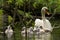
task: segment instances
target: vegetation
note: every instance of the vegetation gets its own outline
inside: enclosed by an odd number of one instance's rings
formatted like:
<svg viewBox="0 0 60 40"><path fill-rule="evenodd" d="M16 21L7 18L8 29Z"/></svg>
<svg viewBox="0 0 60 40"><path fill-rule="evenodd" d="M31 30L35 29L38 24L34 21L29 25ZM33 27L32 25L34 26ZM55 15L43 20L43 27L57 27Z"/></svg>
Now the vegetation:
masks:
<svg viewBox="0 0 60 40"><path fill-rule="evenodd" d="M41 12L40 11L41 11L41 9L43 6L47 6L48 7L51 14L57 13L56 14L58 13L58 14L60 14L60 0L0 0L0 16L1 18L0 18L0 26L2 26L2 21L4 21L5 19L9 21L9 22L7 22L8 24L5 25L11 24L9 24L14 22L15 27L17 30L20 30L17 28L25 26L29 27L29 26L34 26L34 18L33 18L33 14L34 16L37 16L37 15L40 16L41 14L40 14ZM8 15L8 19L6 19L7 18L7 16L6 17L4 16L5 18L4 20L2 20L2 15ZM53 23L53 22L52 23Z"/></svg>
<svg viewBox="0 0 60 40"><path fill-rule="evenodd" d="M60 13L60 0L34 0L32 1L32 0L4 0L2 1L2 0L0 0L0 4L1 5L0 8L4 11L4 13L6 13L11 16L12 18L14 14L17 14L16 17L15 21L19 21L19 19L23 20L24 19L24 22L26 19L23 18L28 18L29 20L28 21L30 20L30 17L32 19L32 15L35 15L35 16L40 15L40 11L41 11L41 9L43 6L47 6L49 8L50 13L54 14L54 11L55 13ZM21 19L21 16L23 19ZM18 16L18 15L20 15ZM19 16L20 16L20 17Z"/></svg>

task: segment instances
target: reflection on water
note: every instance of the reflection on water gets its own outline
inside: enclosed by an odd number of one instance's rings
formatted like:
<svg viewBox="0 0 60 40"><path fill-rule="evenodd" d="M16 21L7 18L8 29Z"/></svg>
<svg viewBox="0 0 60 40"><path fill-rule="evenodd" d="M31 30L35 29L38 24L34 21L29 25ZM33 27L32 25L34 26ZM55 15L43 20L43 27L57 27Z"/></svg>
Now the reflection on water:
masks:
<svg viewBox="0 0 60 40"><path fill-rule="evenodd" d="M27 40L51 40L51 33L49 32L50 33L39 34L35 34L35 33L32 35L27 36ZM23 37L23 40L25 40L25 37Z"/></svg>
<svg viewBox="0 0 60 40"><path fill-rule="evenodd" d="M47 34L41 35L39 34L37 35L35 33L29 36L27 36L27 40L44 40L44 39L46 40L48 40L50 36L51 37L51 40L60 40L60 32L59 31L60 31L60 28L56 29L53 30L52 33L47 33ZM20 40L20 38L23 40L25 40L25 37L22 37L22 38L20 37L20 35L16 35L16 34L19 34L17 33L12 37L13 38L12 40ZM7 38L4 39L3 34L0 34L0 40L7 40ZM14 37L15 36L15 38ZM59 32L59 33L58 33ZM47 37L46 36L47 36ZM49 37L48 36L49 36ZM46 38L46 39L45 39Z"/></svg>

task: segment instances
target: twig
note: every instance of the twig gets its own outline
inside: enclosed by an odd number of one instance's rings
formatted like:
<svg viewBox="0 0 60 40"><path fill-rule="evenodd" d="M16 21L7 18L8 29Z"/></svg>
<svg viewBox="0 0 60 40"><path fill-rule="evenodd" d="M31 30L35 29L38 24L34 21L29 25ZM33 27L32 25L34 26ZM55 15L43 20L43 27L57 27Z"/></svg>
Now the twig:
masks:
<svg viewBox="0 0 60 40"><path fill-rule="evenodd" d="M53 29L58 28L60 28L60 26L56 26L58 27L53 27Z"/></svg>
<svg viewBox="0 0 60 40"><path fill-rule="evenodd" d="M55 8L53 15L49 18L49 20L56 14L56 10Z"/></svg>

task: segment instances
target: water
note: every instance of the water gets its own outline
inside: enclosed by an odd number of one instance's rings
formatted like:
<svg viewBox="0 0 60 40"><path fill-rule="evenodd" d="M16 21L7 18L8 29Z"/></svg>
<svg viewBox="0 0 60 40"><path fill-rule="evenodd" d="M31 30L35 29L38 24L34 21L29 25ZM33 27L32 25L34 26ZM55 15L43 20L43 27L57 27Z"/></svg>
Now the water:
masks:
<svg viewBox="0 0 60 40"><path fill-rule="evenodd" d="M50 36L51 38L51 33L47 33L43 34L37 34L39 35L34 34L27 37L29 38L26 40L50 40L51 39ZM25 40L25 37L23 37L23 40Z"/></svg>
<svg viewBox="0 0 60 40"><path fill-rule="evenodd" d="M51 33L49 33L49 36L51 36L51 38L50 38L51 40L60 40L60 28L55 28L55 29L53 29L53 31ZM20 29L16 28L15 31L14 35L12 36L12 40L25 40L25 37L21 36L20 31L19 31ZM27 40L44 40L44 35L42 36L41 35L35 35L35 33L33 35L27 36ZM55 27L57 27L58 24L60 26L60 19L56 18L55 19L52 19L50 21L52 25L52 27L55 24L56 24ZM0 40L7 40L6 36L5 39L4 38L2 34L0 34ZM42 38L43 38L43 39ZM49 39L49 38L48 38ZM46 40L47 40L47 39Z"/></svg>
<svg viewBox="0 0 60 40"><path fill-rule="evenodd" d="M52 26L56 27L59 26L59 28L54 28L52 32L47 34L46 36L51 36L49 37L51 38L47 37L47 39L44 39L44 34L43 36L39 35L34 35L33 33L33 37L27 39L30 40L60 40L60 19L56 18L53 19L50 20L50 21L52 25ZM55 26L53 25L56 24Z"/></svg>

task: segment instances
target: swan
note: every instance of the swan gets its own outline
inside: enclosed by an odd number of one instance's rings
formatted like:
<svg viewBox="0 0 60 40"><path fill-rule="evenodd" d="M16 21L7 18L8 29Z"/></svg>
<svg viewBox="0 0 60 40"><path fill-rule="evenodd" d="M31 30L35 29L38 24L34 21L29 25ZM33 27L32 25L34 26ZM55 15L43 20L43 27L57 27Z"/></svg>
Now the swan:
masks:
<svg viewBox="0 0 60 40"><path fill-rule="evenodd" d="M10 25L6 27L8 28L5 30L5 33L8 39L12 39L11 38L13 34L13 30Z"/></svg>
<svg viewBox="0 0 60 40"><path fill-rule="evenodd" d="M27 28L27 36L29 36L33 35L33 27L29 27L31 28ZM21 33L24 38L26 34L25 35L26 29L25 31L26 27L23 27Z"/></svg>
<svg viewBox="0 0 60 40"><path fill-rule="evenodd" d="M23 27L21 33L22 36L25 37L25 31L26 27Z"/></svg>
<svg viewBox="0 0 60 40"><path fill-rule="evenodd" d="M48 19L45 18L45 16L46 12L49 16L49 12L47 10L49 9L46 7L42 7L41 11L42 19L43 20L39 19L36 19L35 22L35 26L39 26L38 27L42 26L44 30L52 31L52 28L51 24Z"/></svg>
<svg viewBox="0 0 60 40"><path fill-rule="evenodd" d="M30 27L28 30L28 37L31 38L33 37L33 27Z"/></svg>
<svg viewBox="0 0 60 40"><path fill-rule="evenodd" d="M28 30L29 34L33 34L33 27L30 27Z"/></svg>
<svg viewBox="0 0 60 40"><path fill-rule="evenodd" d="M44 33L43 32L45 33L41 35L41 40L51 40L49 39L51 36L50 32L52 32L52 28L53 29L51 25L51 24L47 18L46 20L45 14L48 14L49 16L48 8L46 7L42 7L41 11L42 19L36 19L35 21L35 25L34 30L36 30L36 27L42 27L42 29L40 29L40 33Z"/></svg>

